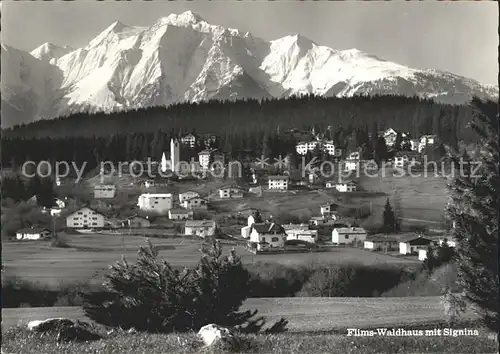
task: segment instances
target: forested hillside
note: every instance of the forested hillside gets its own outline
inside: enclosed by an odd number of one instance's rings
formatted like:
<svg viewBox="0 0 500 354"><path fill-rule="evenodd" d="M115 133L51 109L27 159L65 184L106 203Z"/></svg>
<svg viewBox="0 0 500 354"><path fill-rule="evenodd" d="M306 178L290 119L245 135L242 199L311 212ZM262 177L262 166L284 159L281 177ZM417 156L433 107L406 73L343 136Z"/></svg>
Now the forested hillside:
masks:
<svg viewBox="0 0 500 354"><path fill-rule="evenodd" d="M181 104L115 113L78 114L53 120L48 120L4 130L2 136L2 161L5 166L27 160L53 159L58 160L95 162L105 160L119 161L148 158L160 158L162 152L167 151L170 137L189 132L200 134L211 133L219 136L216 146L236 157L238 151L251 151L260 154L263 149L271 150L267 154L274 155L291 151L295 143L294 139L284 133L290 128L307 129L314 128L316 132L323 133L339 147L345 146L355 130L359 140L373 132L390 128L409 133L412 138L418 138L424 134L438 134L445 144L456 146L459 141L470 141L472 137L466 126L470 120L471 112L470 107L439 104L430 100L393 96L355 97L351 98L328 98L307 96L279 100L213 101L191 104Z"/></svg>

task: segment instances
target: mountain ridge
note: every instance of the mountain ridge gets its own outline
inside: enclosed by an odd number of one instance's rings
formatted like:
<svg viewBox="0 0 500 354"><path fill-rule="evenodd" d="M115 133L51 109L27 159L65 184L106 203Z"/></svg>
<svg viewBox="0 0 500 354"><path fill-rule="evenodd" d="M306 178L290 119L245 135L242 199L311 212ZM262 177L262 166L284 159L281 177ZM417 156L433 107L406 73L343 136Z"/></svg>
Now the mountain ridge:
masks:
<svg viewBox="0 0 500 354"><path fill-rule="evenodd" d="M84 47L75 49L46 43L28 53L2 47L2 56L9 51L10 79L2 83L2 106L16 107L14 111L2 109L2 125L6 126L85 111L111 111L170 104L184 101L193 102L212 99L264 98L308 94L343 97L364 94L399 94L432 98L445 103L464 103L474 95L485 98L498 95L498 88L481 84L474 80L443 71L431 69L414 69L382 59L355 49L337 50L319 45L301 34L290 35L268 42L250 33L207 23L202 17L190 11L160 18L149 27L135 27L116 21L101 32Z"/></svg>

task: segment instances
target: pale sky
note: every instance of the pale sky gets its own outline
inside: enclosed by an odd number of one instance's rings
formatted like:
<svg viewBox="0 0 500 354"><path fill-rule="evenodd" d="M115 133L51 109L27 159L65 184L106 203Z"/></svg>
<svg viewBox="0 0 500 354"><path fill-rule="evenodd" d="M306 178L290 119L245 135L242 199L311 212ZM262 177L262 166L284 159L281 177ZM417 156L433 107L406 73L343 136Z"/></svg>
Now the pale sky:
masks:
<svg viewBox="0 0 500 354"><path fill-rule="evenodd" d="M102 2L78 0L71 2L34 2L26 1L10 2L2 1L1 42L29 52L46 41L59 45L69 45L76 48L84 46L103 30L117 20L129 25L148 26L160 18L170 14L191 10L210 23L251 32L255 36L270 40L297 33L309 38L318 44L337 49L355 48L388 60L415 68L428 68L445 70L477 80L484 84L498 84L498 6L494 1L448 2L421 1L401 2L372 2L354 1L350 2L242 1L189 1L131 1L110 1Z"/></svg>

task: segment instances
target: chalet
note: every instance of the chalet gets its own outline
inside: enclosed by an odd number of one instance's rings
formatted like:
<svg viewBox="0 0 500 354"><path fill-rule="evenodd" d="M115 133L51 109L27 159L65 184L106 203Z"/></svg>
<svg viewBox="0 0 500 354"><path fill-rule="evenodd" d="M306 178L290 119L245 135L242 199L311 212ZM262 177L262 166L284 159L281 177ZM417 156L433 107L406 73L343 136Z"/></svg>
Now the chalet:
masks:
<svg viewBox="0 0 500 354"><path fill-rule="evenodd" d="M51 231L47 229L43 228L37 228L31 227L33 228L27 228L19 230L16 233L16 239L19 240L38 240L43 239L51 235Z"/></svg>
<svg viewBox="0 0 500 354"><path fill-rule="evenodd" d="M216 226L216 222L213 220L187 220L185 224L185 230L184 235L190 235L202 237L212 236L215 235Z"/></svg>
<svg viewBox="0 0 500 354"><path fill-rule="evenodd" d="M196 197L200 197L200 194L196 192L192 191L187 191L183 193L180 193L179 196L179 201L181 204L186 200Z"/></svg>
<svg viewBox="0 0 500 354"><path fill-rule="evenodd" d="M172 194L168 193L147 193L139 195L137 205L141 210L146 211L153 212L158 214L167 215L168 210L172 209L173 205Z"/></svg>
<svg viewBox="0 0 500 354"><path fill-rule="evenodd" d="M419 249L427 249L429 245L433 244L433 240L419 236L411 236L399 242L399 254L412 254L417 253Z"/></svg>
<svg viewBox="0 0 500 354"><path fill-rule="evenodd" d="M285 232L287 236L287 240L300 240L305 241L311 243L316 243L318 239L318 230L305 230L302 228L299 228L295 229L290 229L285 231Z"/></svg>
<svg viewBox="0 0 500 354"><path fill-rule="evenodd" d="M332 243L339 245L340 244L351 244L360 241L365 242L367 235L367 231L360 227L350 227L348 228L335 228L332 232Z"/></svg>
<svg viewBox="0 0 500 354"><path fill-rule="evenodd" d="M243 198L243 189L242 189L238 187L224 187L219 189L219 197L222 199Z"/></svg>
<svg viewBox="0 0 500 354"><path fill-rule="evenodd" d="M330 215L336 211L338 207L338 204L332 203L327 203L329 204L325 204L320 207L321 214L324 216L327 215L327 216Z"/></svg>
<svg viewBox="0 0 500 354"><path fill-rule="evenodd" d="M116 186L114 185L95 185L94 188L94 198L97 199L103 199L114 198L114 197L116 193Z"/></svg>
<svg viewBox="0 0 500 354"><path fill-rule="evenodd" d="M151 226L151 221L146 218L136 215L127 218L126 223L126 227L135 228L147 228Z"/></svg>
<svg viewBox="0 0 500 354"><path fill-rule="evenodd" d="M199 197L195 197L183 201L182 206L186 209L191 209L206 210L208 207L208 203L206 199Z"/></svg>
<svg viewBox="0 0 500 354"><path fill-rule="evenodd" d="M84 207L76 211L66 217L66 223L67 227L72 228L100 228L104 227L105 219L104 215L88 207Z"/></svg>
<svg viewBox="0 0 500 354"><path fill-rule="evenodd" d="M274 175L276 176L269 176L268 181L268 186L269 190L287 190L289 186L289 176L280 176Z"/></svg>
<svg viewBox="0 0 500 354"><path fill-rule="evenodd" d="M367 249L376 251L385 250L390 251L388 250L393 250L397 249L398 245L398 241L394 238L381 235L376 235L374 236L368 236L364 242L364 248Z"/></svg>
<svg viewBox="0 0 500 354"><path fill-rule="evenodd" d="M357 190L357 186L355 182L351 181L344 181L346 182L341 182L336 184L335 187L338 192L354 192Z"/></svg>
<svg viewBox="0 0 500 354"><path fill-rule="evenodd" d="M168 213L169 219L174 220L188 220L193 218L193 210L181 208L176 208L174 209L170 209Z"/></svg>
<svg viewBox="0 0 500 354"><path fill-rule="evenodd" d="M255 246L258 251L273 249L283 249L285 242L286 234L282 226L274 223L254 223L251 227L250 236L250 240Z"/></svg>

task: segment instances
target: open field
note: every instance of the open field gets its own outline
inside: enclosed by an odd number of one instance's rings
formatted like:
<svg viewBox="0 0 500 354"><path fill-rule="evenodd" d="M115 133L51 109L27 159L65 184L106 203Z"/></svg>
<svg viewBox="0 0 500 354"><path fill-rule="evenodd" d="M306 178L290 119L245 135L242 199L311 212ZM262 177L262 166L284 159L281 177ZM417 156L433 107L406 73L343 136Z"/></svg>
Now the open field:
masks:
<svg viewBox="0 0 500 354"><path fill-rule="evenodd" d="M288 329L293 332L327 332L340 331L349 328L386 327L410 326L429 323L437 323L443 320L444 313L438 297L407 297L405 298L259 298L249 299L243 304L242 309L258 309L258 315L264 316L270 323L284 317L289 321ZM54 317L65 317L83 320L85 316L80 307L48 307L44 308L22 308L2 309L2 327L6 328L26 323L30 321ZM468 313L465 318L472 319L476 318L472 313Z"/></svg>
<svg viewBox="0 0 500 354"><path fill-rule="evenodd" d="M67 241L71 248L61 248L51 247L48 241L3 242L3 255L4 276L16 276L20 278L50 286L54 286L91 280L97 281L110 264L121 259L123 254L130 261L136 261L138 247L146 244L144 237L124 235L84 234L67 235ZM261 261L279 263L288 265L297 264L306 264L314 262L328 262L341 264L354 263L367 265L394 264L407 265L420 263L416 261L353 248L338 248L328 252L260 255L255 255L247 251L243 247L237 246L236 251L241 257L244 263L249 264ZM199 259L202 241L179 237L166 239L156 238L150 239L153 244L159 246L159 255L174 266L185 267L194 265ZM234 247L226 244L223 248L228 252Z"/></svg>

